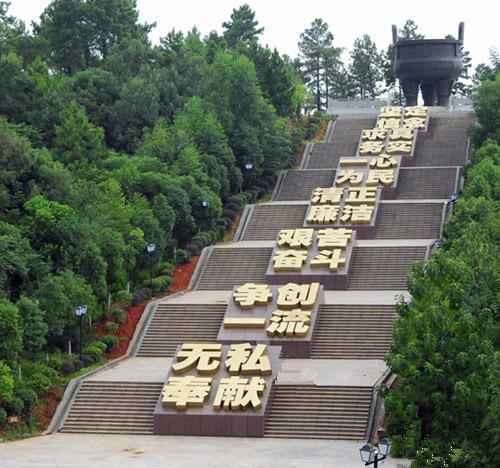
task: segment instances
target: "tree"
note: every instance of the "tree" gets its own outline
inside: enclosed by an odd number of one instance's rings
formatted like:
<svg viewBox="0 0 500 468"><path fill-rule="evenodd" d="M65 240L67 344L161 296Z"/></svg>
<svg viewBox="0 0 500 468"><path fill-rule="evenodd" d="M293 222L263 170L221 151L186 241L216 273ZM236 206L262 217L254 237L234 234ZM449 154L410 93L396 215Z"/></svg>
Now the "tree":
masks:
<svg viewBox="0 0 500 468"><path fill-rule="evenodd" d="M353 49L350 54L352 61L349 68L349 72L354 86L357 97L364 99L368 97L373 99L380 93L379 84L382 79L383 66L382 57L378 51L376 45L369 35L365 34L363 37L355 40Z"/></svg>
<svg viewBox="0 0 500 468"><path fill-rule="evenodd" d="M493 81L489 80L484 81L476 90L472 97L477 123L471 130L473 141L476 147L480 146L486 139L490 138L500 143L500 116L498 110L500 103L500 72Z"/></svg>
<svg viewBox="0 0 500 468"><path fill-rule="evenodd" d="M301 35L298 45L300 53L300 64L306 83L314 94L315 96L317 111L321 110L323 104L329 105L321 96L329 94L329 87L332 86L335 80L335 67L340 63L339 59L342 49L333 47L333 35L329 30L328 24L318 17L311 24L310 28L305 30Z"/></svg>
<svg viewBox="0 0 500 468"><path fill-rule="evenodd" d="M24 295L17 301L16 305L19 311L19 319L22 331L23 341L23 351L36 352L42 350L46 343L46 336L48 331L48 327L44 321L44 316L37 303Z"/></svg>
<svg viewBox="0 0 500 468"><path fill-rule="evenodd" d="M19 356L22 350L22 330L19 323L19 312L17 307L6 299L0 299L0 335L2 338L0 341L0 359L7 363L12 367L18 362Z"/></svg>
<svg viewBox="0 0 500 468"><path fill-rule="evenodd" d="M65 110L62 115L60 125L56 126L56 137L54 143L54 154L58 160L67 165L80 166L95 162L104 156L105 148L103 143L104 137L104 131L100 128L90 123L86 115L83 107L79 105L73 100Z"/></svg>
<svg viewBox="0 0 500 468"><path fill-rule="evenodd" d="M49 43L52 53L50 58L55 67L70 75L78 71L97 65L106 58L112 45L126 38L144 38L154 25L137 25L138 15L135 0L53 0L41 15L39 24L35 25L35 33Z"/></svg>
<svg viewBox="0 0 500 468"><path fill-rule="evenodd" d="M68 341L75 334L78 322L75 313L75 308L82 305L87 305L88 309L87 315L92 316L96 314L96 307L97 303L90 287L83 278L69 270L64 270L56 275L47 275L41 280L38 288L34 296L34 300L38 300L40 309L43 313L45 322L48 327L47 337L49 344L54 345L58 344L63 346L64 342L63 337L65 333Z"/></svg>
<svg viewBox="0 0 500 468"><path fill-rule="evenodd" d="M258 37L264 30L264 28L258 28L258 21L255 20L255 12L252 11L248 4L244 4L237 9L233 9L231 16L231 21L222 23L224 29L223 36L230 48L235 48L240 42L248 46L257 42L258 41Z"/></svg>

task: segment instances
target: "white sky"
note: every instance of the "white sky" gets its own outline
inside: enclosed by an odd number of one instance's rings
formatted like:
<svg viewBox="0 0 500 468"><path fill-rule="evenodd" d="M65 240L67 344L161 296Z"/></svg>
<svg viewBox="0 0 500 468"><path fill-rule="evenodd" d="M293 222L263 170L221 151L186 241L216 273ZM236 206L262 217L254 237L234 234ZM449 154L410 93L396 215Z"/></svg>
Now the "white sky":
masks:
<svg viewBox="0 0 500 468"><path fill-rule="evenodd" d="M441 38L448 34L458 36L458 23L465 20L465 49L470 51L474 67L479 63L489 61L488 48L500 46L498 20L500 12L500 5L490 0L455 1L447 0L387 0L383 1L369 0L354 0L342 2L331 0L169 0L137 0L141 22L156 22L157 26L149 36L154 43L173 28L186 32L195 25L205 37L212 29L221 32L223 22L229 20L232 10L247 2L256 14L256 19L265 30L260 42L294 57L298 55L297 43L301 34L318 16L329 24L336 46L351 49L355 38L368 34L374 39L380 49L385 49L392 40L391 31L392 23L401 28L406 19L413 19L427 38ZM32 20L38 21L39 16L50 0L11 0L10 13L23 21L29 26Z"/></svg>

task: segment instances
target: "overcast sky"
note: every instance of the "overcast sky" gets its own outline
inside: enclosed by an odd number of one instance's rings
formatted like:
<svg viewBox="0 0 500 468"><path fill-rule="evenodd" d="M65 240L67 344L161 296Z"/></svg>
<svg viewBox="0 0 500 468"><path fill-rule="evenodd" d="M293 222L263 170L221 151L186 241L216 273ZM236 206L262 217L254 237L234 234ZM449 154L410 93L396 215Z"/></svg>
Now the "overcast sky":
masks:
<svg viewBox="0 0 500 468"><path fill-rule="evenodd" d="M380 48L385 49L391 41L391 24L402 26L406 19L412 19L419 25L419 31L429 38L441 38L448 34L458 36L458 23L465 20L465 48L470 51L474 67L479 63L488 61L488 48L499 47L498 22L500 8L493 1L479 0L463 2L447 0L417 0L413 1L395 0L376 1L372 0L345 1L307 0L242 0L137 0L141 22L156 22L157 26L149 36L154 43L172 29L187 31L196 26L204 36L212 30L222 31L221 23L229 20L232 10L247 2L256 14L256 19L265 30L260 42L294 57L298 55L297 43L300 35L314 19L320 17L329 24L336 46L351 49L355 39L369 33ZM10 13L30 25L32 20L37 21L41 13L51 1L45 0L11 0Z"/></svg>

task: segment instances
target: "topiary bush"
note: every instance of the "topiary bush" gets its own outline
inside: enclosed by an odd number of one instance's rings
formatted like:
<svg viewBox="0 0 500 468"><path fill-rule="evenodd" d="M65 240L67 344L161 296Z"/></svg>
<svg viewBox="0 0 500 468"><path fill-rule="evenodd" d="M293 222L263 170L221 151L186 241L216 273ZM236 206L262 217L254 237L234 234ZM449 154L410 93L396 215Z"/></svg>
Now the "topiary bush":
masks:
<svg viewBox="0 0 500 468"><path fill-rule="evenodd" d="M84 367L88 367L92 365L94 362L94 360L90 356L83 354L82 357L81 361L82 361Z"/></svg>
<svg viewBox="0 0 500 468"><path fill-rule="evenodd" d="M77 371L81 370L84 366L83 361L78 358L76 358L73 362L75 370L76 371Z"/></svg>
<svg viewBox="0 0 500 468"><path fill-rule="evenodd" d="M125 304L130 304L132 299L132 294L128 293L126 290L121 290L114 294L114 301Z"/></svg>
<svg viewBox="0 0 500 468"><path fill-rule="evenodd" d="M175 259L176 263L176 264L183 263L189 261L190 257L189 253L186 250L182 249L176 249Z"/></svg>
<svg viewBox="0 0 500 468"><path fill-rule="evenodd" d="M111 316L115 322L119 325L121 325L125 323L126 319L125 311L123 309L119 308L114 308L111 312Z"/></svg>
<svg viewBox="0 0 500 468"><path fill-rule="evenodd" d="M229 209L226 209L222 214L223 217L225 217L229 218L234 222L237 216L237 212Z"/></svg>
<svg viewBox="0 0 500 468"><path fill-rule="evenodd" d="M105 325L105 328L108 333L112 334L116 334L116 331L117 333L119 327L118 324L112 321L108 321Z"/></svg>
<svg viewBox="0 0 500 468"><path fill-rule="evenodd" d="M68 361L64 361L61 366L61 374L65 376L69 375L75 372L73 361L67 360Z"/></svg>
<svg viewBox="0 0 500 468"><path fill-rule="evenodd" d="M118 342L118 338L114 335L113 334L109 334L101 337L100 341L106 345L106 347L107 351L111 350L114 346L116 346Z"/></svg>
<svg viewBox="0 0 500 468"><path fill-rule="evenodd" d="M153 287L155 292L159 293L166 292L169 288L172 283L172 278L169 276L163 275L165 276L158 276L154 278L153 279Z"/></svg>
<svg viewBox="0 0 500 468"><path fill-rule="evenodd" d="M141 303L144 302L152 297L152 292L150 288L142 288L133 292L132 297L132 305L136 305Z"/></svg>
<svg viewBox="0 0 500 468"><path fill-rule="evenodd" d="M101 360L104 354L104 350L101 349L101 347L96 346L94 341L91 345L87 346L84 350L84 354L89 356L94 360L92 361L97 362Z"/></svg>
<svg viewBox="0 0 500 468"><path fill-rule="evenodd" d="M233 202L229 202L225 205L224 209L229 209L237 212L242 208L239 205Z"/></svg>
<svg viewBox="0 0 500 468"><path fill-rule="evenodd" d="M186 246L186 250L189 254L191 256L199 256L201 252L199 245L192 243L191 243Z"/></svg>

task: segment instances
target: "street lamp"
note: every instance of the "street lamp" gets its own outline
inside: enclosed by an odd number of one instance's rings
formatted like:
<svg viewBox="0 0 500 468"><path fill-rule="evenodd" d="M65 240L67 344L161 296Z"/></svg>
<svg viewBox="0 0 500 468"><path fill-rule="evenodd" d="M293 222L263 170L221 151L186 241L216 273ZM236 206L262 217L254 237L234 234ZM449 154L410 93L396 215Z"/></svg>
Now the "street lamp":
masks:
<svg viewBox="0 0 500 468"><path fill-rule="evenodd" d="M458 198L458 195L454 193L451 195L451 199L450 199L453 204L455 204Z"/></svg>
<svg viewBox="0 0 500 468"><path fill-rule="evenodd" d="M247 162L245 165L245 169L248 170L254 169L253 168L253 163L251 162Z"/></svg>
<svg viewBox="0 0 500 468"><path fill-rule="evenodd" d="M438 239L434 241L434 247L436 248L440 248L441 246L441 241L442 240Z"/></svg>
<svg viewBox="0 0 500 468"><path fill-rule="evenodd" d="M379 441L378 446L379 452L370 444L365 444L360 450L360 455L362 462L364 462L366 466L373 464L375 468L378 468L378 462L386 459L390 452L392 444L388 439L384 437ZM379 458L379 453L383 456Z"/></svg>
<svg viewBox="0 0 500 468"><path fill-rule="evenodd" d="M78 307L75 310L75 315L79 317L80 333L80 344L79 342L80 348L80 360L82 360L82 345L83 341L82 334L82 323L83 317L86 313L87 311L87 307L88 306L85 305Z"/></svg>
<svg viewBox="0 0 500 468"><path fill-rule="evenodd" d="M147 245L147 251L149 255L149 260L150 280L150 289L152 294L153 294L152 277L152 256L155 251L156 247L157 246L153 243L151 243Z"/></svg>

